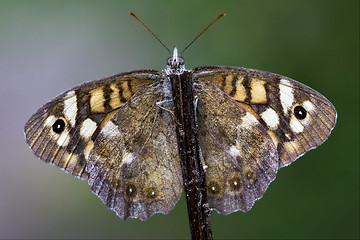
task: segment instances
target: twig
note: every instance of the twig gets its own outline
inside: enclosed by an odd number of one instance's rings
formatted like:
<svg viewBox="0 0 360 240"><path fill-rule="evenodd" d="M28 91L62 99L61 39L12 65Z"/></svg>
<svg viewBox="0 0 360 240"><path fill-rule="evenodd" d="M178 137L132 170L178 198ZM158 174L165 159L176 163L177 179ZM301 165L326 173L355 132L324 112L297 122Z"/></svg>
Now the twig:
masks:
<svg viewBox="0 0 360 240"><path fill-rule="evenodd" d="M181 158L184 183L187 202L188 213L192 239L211 240L212 238L212 234L210 222L210 214L211 212L207 206L206 193L205 174L204 169L201 163L200 154L200 148L197 133L197 124L195 114L195 104L191 76L191 72L185 71L180 75L175 75L171 77L172 93L175 109L174 114L180 124L181 129L177 128L177 133L179 152Z"/></svg>

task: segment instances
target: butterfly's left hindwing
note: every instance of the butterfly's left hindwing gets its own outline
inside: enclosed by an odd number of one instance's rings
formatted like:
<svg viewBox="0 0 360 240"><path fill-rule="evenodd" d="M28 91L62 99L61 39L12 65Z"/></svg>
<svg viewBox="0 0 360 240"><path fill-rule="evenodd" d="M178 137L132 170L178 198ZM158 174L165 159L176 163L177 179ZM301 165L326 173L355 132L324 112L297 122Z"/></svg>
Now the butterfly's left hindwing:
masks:
<svg viewBox="0 0 360 240"><path fill-rule="evenodd" d="M207 199L210 207L217 210L219 213L226 214L239 210L246 211L250 210L256 200L260 198L266 190L269 184L275 179L277 171L279 167L278 157L278 153L274 144L266 129L254 116L238 103L234 101L226 94L211 83L204 81L198 81L195 85L198 99L197 108L198 130L199 140L206 167Z"/></svg>
<svg viewBox="0 0 360 240"><path fill-rule="evenodd" d="M25 131L26 141L36 156L45 161L53 164L80 178L88 178L88 173L85 169L90 151L97 136L101 130L122 105L142 86L150 84L159 77L159 73L151 70L145 70L120 74L101 80L86 83L67 91L45 105L36 112L28 121L25 126Z"/></svg>

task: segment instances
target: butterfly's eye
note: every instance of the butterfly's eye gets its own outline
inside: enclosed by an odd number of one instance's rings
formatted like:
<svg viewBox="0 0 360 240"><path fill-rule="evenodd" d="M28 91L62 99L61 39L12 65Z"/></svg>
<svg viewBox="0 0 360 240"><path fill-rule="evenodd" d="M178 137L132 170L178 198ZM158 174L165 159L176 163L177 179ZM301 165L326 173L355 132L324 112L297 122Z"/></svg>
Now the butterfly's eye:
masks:
<svg viewBox="0 0 360 240"><path fill-rule="evenodd" d="M305 119L307 115L307 111L301 106L296 106L294 109L294 114L297 119L301 120Z"/></svg>
<svg viewBox="0 0 360 240"><path fill-rule="evenodd" d="M167 60L167 66L171 66L172 64L172 57L169 57Z"/></svg>
<svg viewBox="0 0 360 240"><path fill-rule="evenodd" d="M183 58L180 57L179 60L179 64L178 62L179 66L180 67L184 66L185 62Z"/></svg>
<svg viewBox="0 0 360 240"><path fill-rule="evenodd" d="M58 134L62 133L64 131L65 127L65 123L63 119L57 119L53 125L52 126L53 131Z"/></svg>

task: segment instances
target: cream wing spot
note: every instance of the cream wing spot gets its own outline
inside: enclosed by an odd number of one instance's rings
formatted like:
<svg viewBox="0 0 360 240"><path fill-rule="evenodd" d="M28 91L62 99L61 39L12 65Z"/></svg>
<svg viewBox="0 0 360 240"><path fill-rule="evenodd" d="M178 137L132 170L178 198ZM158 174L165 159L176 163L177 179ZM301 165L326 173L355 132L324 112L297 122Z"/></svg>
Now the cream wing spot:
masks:
<svg viewBox="0 0 360 240"><path fill-rule="evenodd" d="M81 126L80 131L80 135L87 140L92 136L95 131L97 127L97 126L96 122L95 122L89 118L88 118L86 119L85 119Z"/></svg>
<svg viewBox="0 0 360 240"><path fill-rule="evenodd" d="M64 147L68 145L70 141L70 136L69 131L65 129L58 138L57 140L57 144L60 146Z"/></svg>
<svg viewBox="0 0 360 240"><path fill-rule="evenodd" d="M288 114L288 110L291 109L292 106L294 102L294 95L292 85L289 81L285 79L281 79L280 82L279 86L280 96L280 101L283 108L283 111L286 116Z"/></svg>
<svg viewBox="0 0 360 240"><path fill-rule="evenodd" d="M75 125L76 118L77 112L77 98L75 94L75 91L69 91L64 98L64 111L63 113L68 122L70 122L71 126L74 127Z"/></svg>
<svg viewBox="0 0 360 240"><path fill-rule="evenodd" d="M130 164L134 159L134 158L133 154L125 151L123 156L122 163L123 164Z"/></svg>
<svg viewBox="0 0 360 240"><path fill-rule="evenodd" d="M246 112L245 116L242 119L243 125L241 126L245 127L249 127L253 125L257 122L256 118L249 112Z"/></svg>
<svg viewBox="0 0 360 240"><path fill-rule="evenodd" d="M304 101L303 103L303 107L307 110L305 111L311 112L315 110L315 107L313 103L307 100L308 101Z"/></svg>
<svg viewBox="0 0 360 240"><path fill-rule="evenodd" d="M304 127L302 123L297 119L293 116L292 115L290 122L290 126L291 130L295 133L299 133L303 131L304 129Z"/></svg>
<svg viewBox="0 0 360 240"><path fill-rule="evenodd" d="M231 146L229 150L229 154L233 157L237 157L241 155L240 152L239 148L237 146L233 145L234 146Z"/></svg>
<svg viewBox="0 0 360 240"><path fill-rule="evenodd" d="M261 117L270 129L277 129L279 125L279 117L277 113L272 108L268 108L268 109L260 114L261 116Z"/></svg>
<svg viewBox="0 0 360 240"><path fill-rule="evenodd" d="M44 122L44 127L52 127L52 126L55 122L56 121L56 117L52 115L50 115Z"/></svg>
<svg viewBox="0 0 360 240"><path fill-rule="evenodd" d="M105 133L111 137L118 137L122 135L119 130L118 126L116 126L111 120L109 121L108 121L102 130Z"/></svg>

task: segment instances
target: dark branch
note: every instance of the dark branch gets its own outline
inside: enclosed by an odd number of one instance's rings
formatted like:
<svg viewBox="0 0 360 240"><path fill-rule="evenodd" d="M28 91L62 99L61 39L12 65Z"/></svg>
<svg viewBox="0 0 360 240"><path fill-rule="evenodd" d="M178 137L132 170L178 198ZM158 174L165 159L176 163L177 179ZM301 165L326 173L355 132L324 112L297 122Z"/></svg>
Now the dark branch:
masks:
<svg viewBox="0 0 360 240"><path fill-rule="evenodd" d="M177 134L179 151L182 163L183 176L187 203L189 220L191 231L192 239L212 239L212 235L210 223L210 214L211 212L208 207L206 199L206 193L205 174L200 156L200 148L197 133L197 125L195 113L195 102L191 77L191 73L185 70L181 75L170 76L171 80L173 101L174 101L175 109L174 113L180 125L177 128Z"/></svg>

